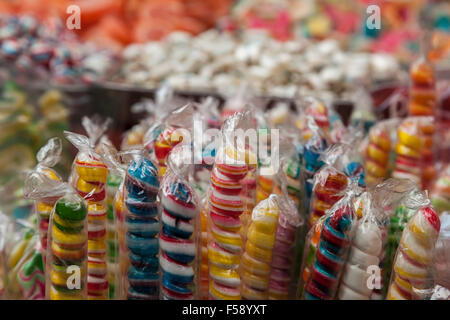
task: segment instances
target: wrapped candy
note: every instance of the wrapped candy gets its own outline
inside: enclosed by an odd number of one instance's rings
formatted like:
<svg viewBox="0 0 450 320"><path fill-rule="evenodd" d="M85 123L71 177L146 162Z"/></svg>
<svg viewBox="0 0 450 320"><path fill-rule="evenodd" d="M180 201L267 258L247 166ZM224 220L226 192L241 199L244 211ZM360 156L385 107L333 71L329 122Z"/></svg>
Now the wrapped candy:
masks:
<svg viewBox="0 0 450 320"><path fill-rule="evenodd" d="M244 204L239 195L242 190L241 180L247 175L248 169L245 153L244 141L241 141L236 150L234 141L230 141L235 130L251 115L247 112L237 114L227 119L222 129L225 139L225 144L218 149L214 166L211 177L211 187L209 191L208 232L208 253L210 282L209 287L209 298L223 300L240 299L240 277L238 271L243 242L240 232L241 224L240 216L244 211Z"/></svg>
<svg viewBox="0 0 450 320"><path fill-rule="evenodd" d="M305 179L306 193L307 197L306 198L306 208L310 208L310 202L313 186L313 178L315 174L325 163L320 159L320 155L326 150L327 144L324 134L311 117L307 117L307 123L312 133L312 135L305 144L304 149L303 163Z"/></svg>
<svg viewBox="0 0 450 320"><path fill-rule="evenodd" d="M165 300L191 300L197 297L197 289L195 285L195 264L198 258L197 256L198 248L195 236L197 232L197 222L199 207L194 189L188 181L189 169L190 146L178 145L171 153L168 160L168 168L161 182L161 191L160 196L162 208L161 217L161 229L159 237L159 244L160 248L159 259L161 270L161 297Z"/></svg>
<svg viewBox="0 0 450 320"><path fill-rule="evenodd" d="M342 199L335 203L333 207L317 223L322 224L320 235L309 275L304 287L303 295L308 300L330 300L334 298L336 294L343 269L344 262L351 244L351 238L354 230L356 219L356 213L353 204L355 198L360 191L357 186L351 185Z"/></svg>
<svg viewBox="0 0 450 320"><path fill-rule="evenodd" d="M427 272L433 257L435 245L440 231L440 220L438 215L430 206L428 201L423 204L409 221L403 232L393 265L393 271L387 297L388 300L408 300L420 298L422 290L425 290L427 285Z"/></svg>
<svg viewBox="0 0 450 320"><path fill-rule="evenodd" d="M410 70L410 87L409 92L410 98L408 107L410 116L432 116L434 113L436 102L436 93L435 82L436 82L434 69L431 63L427 60L426 55L422 55L419 59L412 63Z"/></svg>
<svg viewBox="0 0 450 320"><path fill-rule="evenodd" d="M160 121L162 123L156 123L146 132L144 139L144 145L147 150L153 150L157 162L159 167L159 175L163 176L166 169L166 164L167 158L171 150L178 144L182 142L185 131L183 130L190 130L193 126L194 105L190 104L186 104L174 110Z"/></svg>
<svg viewBox="0 0 450 320"><path fill-rule="evenodd" d="M310 205L310 212L308 218L308 229L312 227L320 217L321 217L338 201L344 196L343 192L347 187L349 183L348 177L341 171L335 168L333 165L337 157L341 155L344 149L339 150L338 154L335 154L335 149L331 149L326 153L324 155L324 161L330 163L322 168L314 175L314 184L312 188L312 195Z"/></svg>
<svg viewBox="0 0 450 320"><path fill-rule="evenodd" d="M397 156L395 163L395 168L392 177L410 179L414 181L425 190L435 176L436 170L434 166L433 147L433 136L435 129L434 123L432 117L410 117L402 121L397 131L398 141L395 147L395 151Z"/></svg>
<svg viewBox="0 0 450 320"><path fill-rule="evenodd" d="M125 242L125 251L120 253L121 261L128 269L121 285L123 292L126 292L127 299L132 300L155 300L159 298L159 283L160 277L159 273L158 260L160 223L158 219L158 205L156 199L160 185L156 166L141 154L136 154L127 169L124 184L125 185L123 197L124 205L123 209L126 209L118 216L119 224L123 225L119 227L119 241ZM128 259L122 258L123 255L127 255Z"/></svg>
<svg viewBox="0 0 450 320"><path fill-rule="evenodd" d="M368 281L371 273L369 268L379 266L383 243L383 227L387 217L382 208L374 199L373 193L366 192L361 197L362 204L363 208L362 217L357 223L355 227L355 233L351 241L351 247L347 261L345 265L338 294L339 300L370 300L375 286L370 286Z"/></svg>
<svg viewBox="0 0 450 320"><path fill-rule="evenodd" d="M61 195L58 191L59 184L61 177L51 168L57 164L60 158L62 147L61 140L58 138L52 138L38 151L37 158L38 163L34 170L28 173L25 181L24 196L35 200L35 209L37 217L37 221L41 244L44 251L47 249L47 238L49 218L51 212L57 199ZM36 179L42 182L40 184L35 184Z"/></svg>
<svg viewBox="0 0 450 320"><path fill-rule="evenodd" d="M450 165L448 165L441 171L441 175L436 181L432 189L430 199L431 197L431 202L435 210L440 214L445 211L450 211Z"/></svg>
<svg viewBox="0 0 450 320"><path fill-rule="evenodd" d="M46 298L52 300L85 300L88 296L88 273L87 269L88 259L88 223L87 219L88 213L88 208L84 199L79 196L71 187L67 186L65 195L58 199L51 214L49 228L50 229L48 242L51 249L47 252L46 273L47 277L46 282Z"/></svg>
<svg viewBox="0 0 450 320"><path fill-rule="evenodd" d="M79 151L74 161L71 178L70 182L81 197L87 201L88 211L88 223L89 231L88 254L89 258L88 269L88 280L89 284L88 288L88 298L92 300L103 299L107 299L109 295L107 276L106 247L106 243L105 239L106 233L107 211L105 199L106 197L106 185L108 174L108 169L101 157L94 149L103 133L106 129L109 121L102 123L96 122L84 117L83 124L88 133L89 137L69 132L64 132L67 138Z"/></svg>
<svg viewBox="0 0 450 320"><path fill-rule="evenodd" d="M365 165L367 174L366 175L366 181L368 186L373 186L388 177L390 159L391 157L391 151L393 143L392 133L399 123L398 119L388 119L380 122L370 129L368 136L368 143L365 152L365 157L366 161Z"/></svg>

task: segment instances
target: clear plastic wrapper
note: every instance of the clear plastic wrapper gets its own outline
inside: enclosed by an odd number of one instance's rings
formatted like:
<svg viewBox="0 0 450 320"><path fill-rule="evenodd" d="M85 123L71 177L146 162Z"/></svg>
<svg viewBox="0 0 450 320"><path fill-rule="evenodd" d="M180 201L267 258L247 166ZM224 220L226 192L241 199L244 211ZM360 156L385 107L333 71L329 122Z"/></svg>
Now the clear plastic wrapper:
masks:
<svg viewBox="0 0 450 320"><path fill-rule="evenodd" d="M12 235L14 225L9 217L0 212L0 300L7 299L6 295L5 290L7 282L8 266L8 251L9 235Z"/></svg>
<svg viewBox="0 0 450 320"><path fill-rule="evenodd" d="M59 198L56 202L50 217L48 242L49 246L46 261L46 299L53 300L87 300L88 294L88 206L85 200L81 197L69 185L65 185L65 195Z"/></svg>
<svg viewBox="0 0 450 320"><path fill-rule="evenodd" d="M422 203L416 202L417 209L416 213L411 217L403 231L398 249L394 259L392 268L393 270L387 295L387 300L406 300L423 299L432 286L432 279L429 272L434 253L435 245L439 235L440 227L440 219L436 212L433 210L427 197L424 197Z"/></svg>
<svg viewBox="0 0 450 320"><path fill-rule="evenodd" d="M188 181L190 166L191 145L178 145L171 152L168 159L168 168L162 179L160 195L162 211L160 216L161 226L159 237L159 261L161 269L161 280L160 295L163 300L187 300L198 299L198 264L201 258L197 256L201 239L197 236L199 232L199 203L192 185Z"/></svg>
<svg viewBox="0 0 450 320"><path fill-rule="evenodd" d="M52 169L60 160L62 148L62 144L60 138L52 138L41 148L37 154L37 164L35 168L26 174L24 185L24 197L35 200L35 210L37 217L37 223L42 249L45 251L47 247L47 240L49 217L51 212L58 197L62 195L60 190L61 178L58 173Z"/></svg>
<svg viewBox="0 0 450 320"><path fill-rule="evenodd" d="M322 216L316 224L322 225L316 249L313 258L311 262L309 274L304 286L303 297L308 300L330 300L335 298L342 273L344 264L351 245L351 241L355 228L357 219L354 204L354 200L361 190L354 182L346 191L345 196L333 205L333 207L327 211L326 215Z"/></svg>
<svg viewBox="0 0 450 320"><path fill-rule="evenodd" d="M95 148L103 134L106 130L110 120L103 121L98 118L89 119L91 118L84 117L82 122L89 137L69 132L65 132L66 137L79 151L74 160L70 182L79 195L87 201L88 213L88 227L89 231L88 252L89 259L88 268L88 298L91 300L108 299L109 293L107 276L106 247L105 237L106 233L107 212L106 201L106 185L108 174L108 169L103 160L101 155L96 152Z"/></svg>
<svg viewBox="0 0 450 320"><path fill-rule="evenodd" d="M193 104L189 103L176 109L171 112L159 122L156 122L147 132L144 138L144 147L151 152L154 152L154 156L155 160L158 164L158 171L160 176L163 176L167 167L166 161L171 150L178 144L183 141L183 138L188 137L187 132L192 132L195 109Z"/></svg>
<svg viewBox="0 0 450 320"><path fill-rule="evenodd" d="M116 204L120 206L120 212L116 212L118 221L118 231L120 251L121 276L120 283L120 292L124 299L133 300L159 300L160 275L158 254L159 250L159 244L160 222L158 218L159 207L157 201L157 196L160 185L156 166L144 155L145 150L140 150L131 155L131 161L126 170L123 193L118 192L116 196Z"/></svg>
<svg viewBox="0 0 450 320"><path fill-rule="evenodd" d="M206 195L200 202L200 230L201 244L199 248L198 254L200 258L199 267L199 278L198 285L199 283L198 292L198 298L203 300L207 300L209 295L209 277L208 254L208 227L207 229L208 221L208 199Z"/></svg>
<svg viewBox="0 0 450 320"><path fill-rule="evenodd" d="M434 162L434 144L433 139L435 128L433 117L427 117L411 117L404 119L398 127L397 132L398 140L395 149L396 155L395 168L391 176L397 178L410 179L414 181L425 190L428 189L431 182L436 175L436 170Z"/></svg>
<svg viewBox="0 0 450 320"><path fill-rule="evenodd" d="M366 179L367 186L374 186L381 182L389 176L393 160L393 156L392 151L394 143L396 139L395 135L396 129L401 121L397 118L390 119L381 121L371 128L368 134L368 140L364 152L365 157Z"/></svg>
<svg viewBox="0 0 450 320"><path fill-rule="evenodd" d="M209 287L209 299L228 300L241 299L240 290L241 279L238 270L243 247L243 241L240 231L242 225L240 217L246 208L240 196L243 189L241 182L248 173L248 163L256 164L256 159L249 159L251 152L245 148L245 141L234 135L237 129L243 129L251 122L252 116L251 112L245 112L236 114L228 118L222 129L224 143L218 148L215 162L211 177L211 185L208 195L209 206L208 211L208 253L210 282Z"/></svg>

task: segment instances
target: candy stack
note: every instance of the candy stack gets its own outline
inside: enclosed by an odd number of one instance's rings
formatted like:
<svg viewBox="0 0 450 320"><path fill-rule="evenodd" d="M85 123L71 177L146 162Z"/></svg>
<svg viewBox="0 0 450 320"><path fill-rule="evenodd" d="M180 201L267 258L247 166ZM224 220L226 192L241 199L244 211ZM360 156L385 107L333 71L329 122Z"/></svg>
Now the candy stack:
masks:
<svg viewBox="0 0 450 320"><path fill-rule="evenodd" d="M431 182L435 179L437 172L434 163L434 138L435 128L434 117L421 117L419 121L419 129L421 134L422 144L422 161L421 165L422 175L421 177L422 181L422 186L423 190L430 189Z"/></svg>
<svg viewBox="0 0 450 320"><path fill-rule="evenodd" d="M305 109L305 114L311 116L316 124L323 132L327 137L330 135L330 124L328 110L326 106L321 102L317 100L313 100ZM308 130L311 129L306 126L303 135L307 140L314 134Z"/></svg>
<svg viewBox="0 0 450 320"><path fill-rule="evenodd" d="M440 229L440 221L439 217L431 207L426 207L419 210L411 219L403 233L393 266L394 272L394 277L389 289L387 297L388 300L410 300L414 298L417 290L424 289L425 283L427 279L429 265L432 261L434 248Z"/></svg>
<svg viewBox="0 0 450 320"><path fill-rule="evenodd" d="M177 132L175 128L169 128L162 131L158 137L155 143L154 150L157 161L158 159L159 171L159 176L165 175L166 167L166 163L167 157L169 153L174 147L176 145L182 141L182 136Z"/></svg>
<svg viewBox="0 0 450 320"><path fill-rule="evenodd" d="M209 236L208 253L210 282L209 289L210 297L214 299L223 300L240 299L240 277L238 271L240 258L243 242L239 231L241 227L240 215L244 212L244 205L239 195L242 190L242 186L240 182L247 174L247 165L226 154L224 160L220 153L222 149L218 154L211 178L211 187L209 198L209 225L208 232Z"/></svg>
<svg viewBox="0 0 450 320"><path fill-rule="evenodd" d="M144 158L132 162L129 166L126 175L125 182L126 194L124 199L127 210L124 220L126 232L126 245L129 251L129 255L130 265L127 274L128 286L127 297L131 300L155 300L159 298L159 270L158 266L159 262L158 255L159 248L158 241L158 236L160 229L160 224L157 218L158 214L158 207L156 201L159 185L157 169L151 161Z"/></svg>
<svg viewBox="0 0 450 320"><path fill-rule="evenodd" d="M242 190L240 195L244 205L244 211L240 218L242 226L240 232L245 244L248 226L250 222L251 216L252 211L256 204L256 168L253 169L248 171L247 175L241 182L243 186Z"/></svg>
<svg viewBox="0 0 450 320"><path fill-rule="evenodd" d="M114 210L114 203L115 197L120 185L121 181L120 177L116 175L110 173L107 180L106 191L107 216L106 233L107 257L107 275L109 290L109 298L114 300L116 293L116 276L118 272L118 254L117 231L117 227L116 216Z"/></svg>
<svg viewBox="0 0 450 320"><path fill-rule="evenodd" d="M368 286L368 279L371 274L368 270L368 266L378 266L379 262L379 257L382 247L382 234L380 229L376 224L368 222L362 222L357 228L352 241L352 247L343 274L338 296L340 300L369 300L372 294L373 288Z"/></svg>
<svg viewBox="0 0 450 320"><path fill-rule="evenodd" d="M184 181L180 179L170 179L174 176L166 176L163 182L161 196L161 202L163 209L161 216L162 227L159 242L161 250L159 260L162 272L161 291L162 298L166 300L191 300L195 298L194 275L194 271L193 262L196 256L197 248L193 235L195 230L195 219L199 211L195 198L194 190Z"/></svg>
<svg viewBox="0 0 450 320"><path fill-rule="evenodd" d="M433 206L440 215L445 211L450 211L450 164L443 171L443 173L435 183L432 190L431 195L431 201Z"/></svg>
<svg viewBox="0 0 450 320"><path fill-rule="evenodd" d="M17 275L17 280L19 285L21 289L23 299L28 300L45 300L45 280L44 265L44 261L42 249L38 247L32 257L26 262L22 266Z"/></svg>
<svg viewBox="0 0 450 320"><path fill-rule="evenodd" d="M366 168L367 174L366 181L368 185L375 185L379 182L383 180L387 177L388 170L389 158L391 147L391 141L389 132L382 130L382 126L376 126L370 129L369 136L369 143L366 150Z"/></svg>
<svg viewBox="0 0 450 320"><path fill-rule="evenodd" d="M305 170L304 172L305 176L305 183L307 200L306 207L307 211L310 207L310 201L312 194L314 176L319 169L323 166L324 162L318 159L326 148L326 141L319 136L320 135L316 135L309 139L305 145L303 158Z"/></svg>
<svg viewBox="0 0 450 320"><path fill-rule="evenodd" d="M241 268L240 272L242 280L241 287L241 294L244 299L255 300L264 300L268 299L269 287L269 279L271 275L271 265L275 240L275 234L277 229L279 210L275 194L271 196L257 205L252 212L252 219L248 229L247 240L245 247L245 251L242 256L241 261Z"/></svg>
<svg viewBox="0 0 450 320"><path fill-rule="evenodd" d="M66 195L56 202L52 219L51 243L52 257L47 263L47 270L49 270L49 279L50 283L48 296L50 300L81 300L85 298L86 288L86 277L87 249L88 233L86 220L87 214L87 208L84 201L74 195ZM82 278L80 282L81 288L68 288L68 280L74 271L68 269L74 266L79 267Z"/></svg>
<svg viewBox="0 0 450 320"><path fill-rule="evenodd" d="M305 298L308 300L329 300L334 298L339 281L341 270L344 263L347 252L349 248L349 234L354 216L353 211L349 204L344 206L338 206L334 212L324 220L319 242L318 247L315 253L315 260L311 267L310 276L307 281L305 287Z"/></svg>
<svg viewBox="0 0 450 320"><path fill-rule="evenodd" d="M348 182L346 175L332 167L327 166L323 168L315 175L314 180L313 194L311 199L310 208L310 213L308 219L308 228L311 228L319 218L325 214L327 210L331 208L343 195L343 191L346 189Z"/></svg>
<svg viewBox="0 0 450 320"><path fill-rule="evenodd" d="M430 62L423 57L413 63L410 69L410 90L409 113L412 116L422 116L424 115L429 116L434 115L434 112L436 101L435 76L433 67Z"/></svg>
<svg viewBox="0 0 450 320"><path fill-rule="evenodd" d="M106 196L105 185L107 181L108 171L106 166L99 157L93 154L81 153L75 160L74 166L75 172L73 176L73 182L79 195L87 201L88 211L88 289L88 299L92 300L105 299L109 298L108 287L106 261L106 244L105 240L106 232L106 207L105 198Z"/></svg>

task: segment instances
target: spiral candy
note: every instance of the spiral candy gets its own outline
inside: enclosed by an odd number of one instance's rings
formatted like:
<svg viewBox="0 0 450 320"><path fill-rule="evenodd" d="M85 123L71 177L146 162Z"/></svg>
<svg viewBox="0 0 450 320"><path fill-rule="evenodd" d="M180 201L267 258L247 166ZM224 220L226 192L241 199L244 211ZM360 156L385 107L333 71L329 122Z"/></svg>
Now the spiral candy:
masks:
<svg viewBox="0 0 450 320"><path fill-rule="evenodd" d="M305 286L304 293L306 300L329 300L334 298L339 281L341 270L344 263L347 251L349 248L349 233L351 229L354 215L349 205L344 206L340 206L329 216L324 219L319 241L318 246L315 252L315 260L311 267L310 275Z"/></svg>
<svg viewBox="0 0 450 320"><path fill-rule="evenodd" d="M382 130L378 125L370 129L369 136L369 143L367 147L366 154L366 161L367 181L366 181L368 185L376 185L378 181L385 179L387 175L389 160L389 156L391 148L391 140L389 132Z"/></svg>
<svg viewBox="0 0 450 320"><path fill-rule="evenodd" d="M52 300L83 300L86 286L86 273L87 253L86 246L88 239L88 231L86 227L87 208L83 200L72 195L68 196L66 195L58 200L55 205L51 233L51 258L47 263L47 269L49 273L49 278L50 284L48 297ZM82 278L80 282L81 288L68 288L68 281L72 272L67 272L69 266L78 266L81 271Z"/></svg>
<svg viewBox="0 0 450 320"><path fill-rule="evenodd" d="M243 243L240 233L241 223L240 216L244 210L244 205L239 195L242 190L242 186L239 182L247 175L247 165L243 162L231 158L226 154L227 157L224 162L216 161L211 177L211 187L209 198L209 222L208 235L211 240L208 245L209 272L210 278L209 293L211 298L222 300L240 299L240 277L238 271Z"/></svg>
<svg viewBox="0 0 450 320"><path fill-rule="evenodd" d="M325 214L327 210L331 208L343 195L342 192L346 189L348 182L346 175L337 170L328 166L321 169L316 175L313 190L313 194L310 205L311 209L308 219L308 228L311 228L319 218Z"/></svg>
<svg viewBox="0 0 450 320"><path fill-rule="evenodd" d="M190 186L184 181L177 179L170 179L171 175L166 178L163 182L161 200L163 210L161 216L162 227L159 242L161 250L159 260L162 272L161 293L163 299L174 300L189 300L194 299L195 295L193 262L196 257L197 247L193 236L195 229L195 219L199 211L194 196L194 192Z"/></svg>
<svg viewBox="0 0 450 320"><path fill-rule="evenodd" d="M412 116L433 115L436 101L435 76L433 66L427 60L422 57L411 65L410 72L410 90L409 113Z"/></svg>
<svg viewBox="0 0 450 320"><path fill-rule="evenodd" d="M182 135L178 134L176 128L169 128L164 130L163 130L156 140L154 148L155 155L158 161L159 167L159 175L161 176L165 173L166 169L166 163L167 157L169 153L176 145L182 141Z"/></svg>
<svg viewBox="0 0 450 320"><path fill-rule="evenodd" d="M108 290L108 286L106 260L106 244L105 240L106 232L106 221L107 217L105 197L106 199L106 186L108 170L105 164L101 161L99 157L93 154L85 154L81 153L75 160L74 166L75 170L74 181L75 187L79 195L87 201L88 215L88 299L94 300L101 299L107 299L109 295Z"/></svg>
<svg viewBox="0 0 450 320"><path fill-rule="evenodd" d="M125 182L126 194L124 200L127 209L124 219L125 228L127 231L125 237L126 246L129 251L128 255L130 263L127 273L128 288L127 295L128 299L133 300L154 300L159 298L159 265L158 253L159 249L158 236L160 229L160 224L158 220L158 207L156 201L159 185L157 169L151 161L144 158L132 162L129 166L126 175Z"/></svg>
<svg viewBox="0 0 450 320"><path fill-rule="evenodd" d="M426 207L419 210L411 219L407 226L403 231L400 243L393 266L394 272L394 277L389 289L387 297L388 300L411 300L414 296L415 289L423 289L425 284L428 270L427 269L433 258L433 250L440 231L440 221L439 217L431 207Z"/></svg>

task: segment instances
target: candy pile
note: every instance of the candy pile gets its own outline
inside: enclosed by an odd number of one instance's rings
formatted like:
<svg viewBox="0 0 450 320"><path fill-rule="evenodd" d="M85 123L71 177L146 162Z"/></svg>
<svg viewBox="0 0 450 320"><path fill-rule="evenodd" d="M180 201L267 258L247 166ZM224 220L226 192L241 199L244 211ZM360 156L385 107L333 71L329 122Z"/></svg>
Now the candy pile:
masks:
<svg viewBox="0 0 450 320"><path fill-rule="evenodd" d="M31 16L18 16L0 15L0 64L11 70L14 76L21 80L30 81L30 79L47 80L61 84L90 82L102 75L111 67L112 57L109 53L97 50L93 47L79 42L76 36L65 27L62 21L55 18L43 23Z"/></svg>
<svg viewBox="0 0 450 320"><path fill-rule="evenodd" d="M351 88L353 82L362 82L395 78L399 70L398 64L392 57L380 54L346 53L340 49L337 40L326 40L316 44L305 39L294 41L278 42L265 33L254 31L244 32L240 37L214 30L209 30L195 37L186 33L174 32L161 41L130 45L123 50L123 63L116 80L125 83L154 88L165 82L178 89L207 90L214 90L221 93L225 90L232 90L235 94L245 82L255 93L275 96L292 97L298 91L305 95L336 97Z"/></svg>

